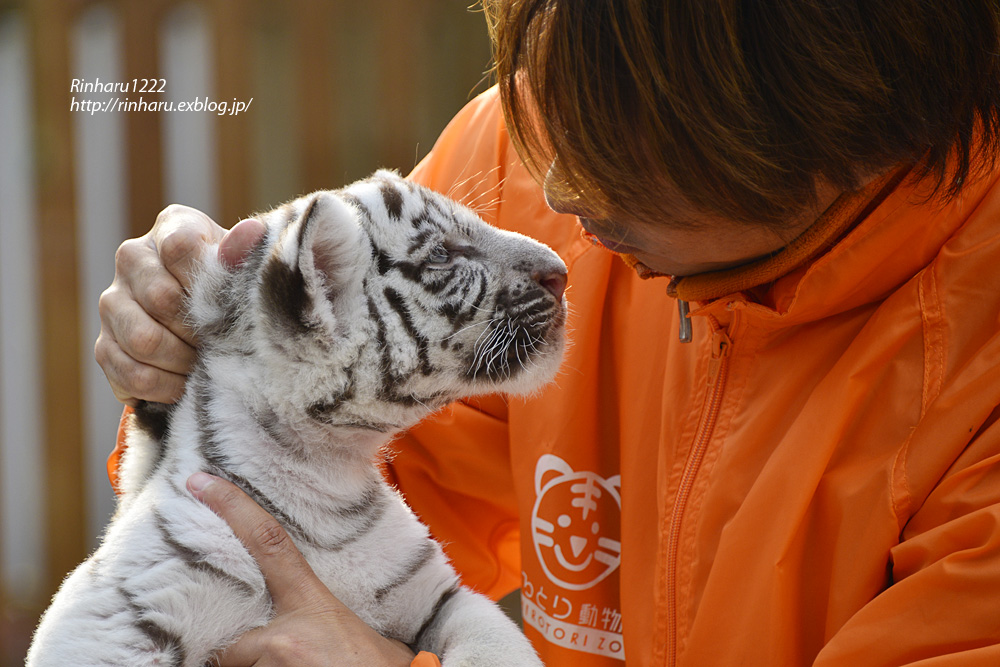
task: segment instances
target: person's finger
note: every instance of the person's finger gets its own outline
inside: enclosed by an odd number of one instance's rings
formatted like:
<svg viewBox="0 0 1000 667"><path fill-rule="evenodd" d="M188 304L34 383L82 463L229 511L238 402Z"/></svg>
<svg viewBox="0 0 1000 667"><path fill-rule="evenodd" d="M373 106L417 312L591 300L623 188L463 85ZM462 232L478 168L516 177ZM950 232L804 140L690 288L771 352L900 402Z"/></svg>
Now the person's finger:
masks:
<svg viewBox="0 0 1000 667"><path fill-rule="evenodd" d="M139 362L150 365L171 373L186 374L194 363L196 356L195 348L152 317L137 301L125 298L111 292L105 292L98 303L102 322L102 336L106 330L127 355Z"/></svg>
<svg viewBox="0 0 1000 667"><path fill-rule="evenodd" d="M243 262L249 252L260 240L266 232L266 228L260 220L250 218L239 221L220 241L218 250L219 258L226 267L234 267Z"/></svg>
<svg viewBox="0 0 1000 667"><path fill-rule="evenodd" d="M145 276L141 287L133 291L134 300L148 315L167 329L176 337L193 346L197 345L194 333L188 326L184 316L184 288L173 275L161 269Z"/></svg>
<svg viewBox="0 0 1000 667"><path fill-rule="evenodd" d="M266 626L251 630L242 635L238 640L217 654L212 664L216 667L262 667L268 663L264 662L269 650L269 642L282 639L274 637L273 630Z"/></svg>
<svg viewBox="0 0 1000 667"><path fill-rule="evenodd" d="M186 375L169 372L137 361L125 353L118 344L103 330L95 345L95 358L104 372L115 396L121 402L134 407L139 399L163 403L175 403L183 393L186 379Z"/></svg>
<svg viewBox="0 0 1000 667"><path fill-rule="evenodd" d="M150 235L151 240L165 269L177 280L184 289L188 289L202 253L208 245L215 243L221 239L225 231L204 213L196 209L175 204L167 207L159 214Z"/></svg>
<svg viewBox="0 0 1000 667"><path fill-rule="evenodd" d="M102 311L102 324L111 326L117 332L118 321L117 308L134 301L153 318L191 346L195 344L195 337L185 323L183 314L184 288L177 278L166 269L151 239L130 239L121 245L116 254L116 279L101 296L99 307ZM116 338L125 338L119 334Z"/></svg>
<svg viewBox="0 0 1000 667"><path fill-rule="evenodd" d="M263 667L283 665L294 665L299 666L316 664L315 643L293 632L304 628L293 623L276 628L272 625L251 630L241 636L238 640L216 655L212 663L213 667ZM348 664L349 656L362 653L360 645L364 640L363 635L377 636L372 629L366 626L344 636L330 628L323 635L328 645L326 653L329 659L339 659L338 664ZM377 664L410 665L414 656L413 652L402 642L380 638L379 651L360 658L364 664L376 664L374 660L379 659ZM336 637L343 641L339 645ZM322 664L330 664L328 659Z"/></svg>
<svg viewBox="0 0 1000 667"><path fill-rule="evenodd" d="M285 530L277 520L232 483L205 473L196 473L189 478L187 486L193 495L226 521L257 562L264 576L277 612L309 606L315 602L319 593L327 595L328 591L298 550Z"/></svg>

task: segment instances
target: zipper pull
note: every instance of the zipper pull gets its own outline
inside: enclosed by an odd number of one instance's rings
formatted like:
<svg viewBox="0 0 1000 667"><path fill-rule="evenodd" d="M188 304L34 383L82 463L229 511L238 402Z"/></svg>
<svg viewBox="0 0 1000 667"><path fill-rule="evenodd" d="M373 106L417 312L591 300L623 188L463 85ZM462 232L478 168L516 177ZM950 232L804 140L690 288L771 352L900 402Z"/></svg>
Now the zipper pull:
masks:
<svg viewBox="0 0 1000 667"><path fill-rule="evenodd" d="M689 314L689 305L687 301L678 299L679 321L679 339L681 343L690 343L693 339L692 326Z"/></svg>
<svg viewBox="0 0 1000 667"><path fill-rule="evenodd" d="M692 342L693 338L691 322L689 315L689 306L688 302L682 299L678 298L677 289L679 278L671 276L666 291L668 296L677 299L679 315L679 339L681 343L688 343Z"/></svg>
<svg viewBox="0 0 1000 667"><path fill-rule="evenodd" d="M725 330L719 328L713 335L710 364L709 369L709 383L714 382L723 363L728 357L730 348L732 344Z"/></svg>

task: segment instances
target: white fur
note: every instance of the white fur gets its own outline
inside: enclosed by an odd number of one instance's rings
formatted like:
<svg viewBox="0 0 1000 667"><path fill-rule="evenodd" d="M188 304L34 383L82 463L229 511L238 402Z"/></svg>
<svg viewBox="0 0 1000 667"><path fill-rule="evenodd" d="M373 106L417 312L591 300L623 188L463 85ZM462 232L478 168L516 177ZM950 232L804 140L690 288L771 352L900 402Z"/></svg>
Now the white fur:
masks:
<svg viewBox="0 0 1000 667"><path fill-rule="evenodd" d="M513 342L517 319L499 323L503 289L538 291L532 275L565 272L562 263L549 249L524 237L492 229L466 209L382 171L376 177L338 192L312 194L264 216L269 234L251 268L229 272L208 252L189 303L190 318L204 338L200 360L183 399L172 412L169 436L163 445L138 427L129 428L118 511L98 550L68 576L36 631L27 666L101 665L198 667L248 629L266 624L274 614L261 571L226 523L186 492L185 481L194 471L209 470L252 485L254 492L273 503L297 544L322 581L362 619L383 634L411 644L439 598L446 600L416 649L437 652L445 666L523 667L541 664L524 636L489 600L462 587L445 599L441 595L459 584L442 551L396 493L382 479L372 461L394 433L415 423L432 409L462 395L492 391L530 392L553 376L562 354L565 305L536 294L530 300L550 307L549 319L521 325L521 343ZM275 315L295 300L274 299L276 281L265 277L268 266L286 268L301 279L309 298L294 327ZM461 320L440 315L447 292L433 293L419 280L454 275L456 309L467 307L486 284L487 296ZM446 243L455 250L447 268L417 258L427 247L411 250L421 230L438 230L428 243ZM402 197L400 220L391 219L386 187ZM484 372L473 378L469 358ZM423 343L405 329L419 330ZM382 424L381 432L363 424Z"/></svg>

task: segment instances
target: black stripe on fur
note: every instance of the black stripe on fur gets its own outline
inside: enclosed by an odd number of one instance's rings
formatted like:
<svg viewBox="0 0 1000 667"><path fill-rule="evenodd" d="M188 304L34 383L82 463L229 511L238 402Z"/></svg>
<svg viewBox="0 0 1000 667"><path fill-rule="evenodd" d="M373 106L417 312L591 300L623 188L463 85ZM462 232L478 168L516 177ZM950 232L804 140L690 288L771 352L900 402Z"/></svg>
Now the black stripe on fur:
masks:
<svg viewBox="0 0 1000 667"><path fill-rule="evenodd" d="M426 376L432 374L434 370L429 361L428 348L428 339L418 331L403 297L397 291L390 287L386 287L383 293L389 305L398 315L406 332L416 342L420 373Z"/></svg>
<svg viewBox="0 0 1000 667"><path fill-rule="evenodd" d="M386 275L389 271L394 269L400 272L404 277L413 282L420 283L424 272L423 264L410 262L394 260L382 249L373 246L373 255L375 259L377 269L380 275Z"/></svg>
<svg viewBox="0 0 1000 667"><path fill-rule="evenodd" d="M146 480L159 468L163 461L166 453L166 440L169 429L171 415L175 406L166 404L144 401L140 401L135 408L133 420L134 426L147 433L152 439L157 447L154 459L146 476Z"/></svg>
<svg viewBox="0 0 1000 667"><path fill-rule="evenodd" d="M182 667L185 661L186 651L181 638L177 635L172 633L150 619L141 619L134 625L146 635L158 650L171 655L171 667Z"/></svg>
<svg viewBox="0 0 1000 667"><path fill-rule="evenodd" d="M205 560L205 555L179 542L175 536L170 532L165 519L158 511L154 511L154 519L156 523L156 527L163 541L188 567L208 574L230 584L246 597L255 597L257 592L251 584L213 565Z"/></svg>
<svg viewBox="0 0 1000 667"><path fill-rule="evenodd" d="M376 261L377 269L380 275L384 275L393 268L394 264L392 260L384 250L373 246L373 254Z"/></svg>
<svg viewBox="0 0 1000 667"><path fill-rule="evenodd" d="M163 667L182 667L187 653L186 649L181 638L155 622L144 617L145 609L138 604L134 594L120 586L116 589L126 601L129 608L137 618L133 625L149 639L155 650L164 653L170 654L170 664Z"/></svg>
<svg viewBox="0 0 1000 667"><path fill-rule="evenodd" d="M452 586L444 591L440 596L410 643L409 647L416 652L425 646L426 637L434 628L439 621L442 611L445 606L459 591L458 586Z"/></svg>
<svg viewBox="0 0 1000 667"><path fill-rule="evenodd" d="M407 256L412 255L424 245L435 233L435 229L429 228L425 228L418 233L411 242L407 250Z"/></svg>
<svg viewBox="0 0 1000 667"><path fill-rule="evenodd" d="M314 541L300 524L282 510L278 506L246 479L230 470L227 458L220 452L216 443L216 435L208 405L210 398L206 384L209 380L200 373L194 373L189 381L195 400L195 410L199 436L199 452L210 468L209 472L225 479L238 486L259 505L278 520L294 538L315 545Z"/></svg>
<svg viewBox="0 0 1000 667"><path fill-rule="evenodd" d="M370 318L376 323L376 343L377 347L381 352L381 371L384 378L391 372L392 366L391 356L387 340L387 329L384 320L373 299L369 296L367 301ZM366 281L364 289L367 294L368 287Z"/></svg>
<svg viewBox="0 0 1000 667"><path fill-rule="evenodd" d="M379 183L379 187L387 214L391 217L398 220L401 215L404 202L402 193L391 183L382 179Z"/></svg>
<svg viewBox="0 0 1000 667"><path fill-rule="evenodd" d="M424 567L429 563L437 552L437 547L430 540L426 540L416 553L404 571L398 576L387 584L379 588L375 593L375 599L376 603L381 604L387 595L397 588L406 584Z"/></svg>
<svg viewBox="0 0 1000 667"><path fill-rule="evenodd" d="M354 519L368 515L382 499L381 492L381 484L377 483L372 483L357 502L346 507L338 508L335 512L340 516L349 519Z"/></svg>
<svg viewBox="0 0 1000 667"><path fill-rule="evenodd" d="M453 265L446 269L440 269L424 271L420 281L422 286L428 293L440 296L445 289L451 286L464 284L458 279L461 268L457 265Z"/></svg>
<svg viewBox="0 0 1000 667"><path fill-rule="evenodd" d="M475 314L479 311L487 293L487 279L484 274L478 275L476 295L472 299L452 300L445 303L440 307L438 312L452 324L452 335L456 333L468 322L474 318Z"/></svg>
<svg viewBox="0 0 1000 667"><path fill-rule="evenodd" d="M312 419L324 423L331 424L336 423L334 416L337 411L346 403L353 399L355 395L355 389L353 381L340 393L314 403L307 408L307 412Z"/></svg>
<svg viewBox="0 0 1000 667"><path fill-rule="evenodd" d="M175 406L166 404L146 401L139 401L134 410L136 426L144 431L157 441L162 443L166 437L170 421L170 416ZM162 447L157 459L157 463L163 457Z"/></svg>
<svg viewBox="0 0 1000 667"><path fill-rule="evenodd" d="M385 497L378 493L371 503L364 507L364 512L358 514L351 518L359 521L358 527L350 534L336 542L330 545L326 545L324 548L330 551L338 551L343 549L357 541L365 536L376 526L383 516L386 508Z"/></svg>
<svg viewBox="0 0 1000 667"><path fill-rule="evenodd" d="M308 334L313 328L307 317L312 308L312 300L306 289L304 277L299 269L290 267L276 256L270 256L262 272L261 285L262 306L271 317L271 321L278 323L292 335Z"/></svg>
<svg viewBox="0 0 1000 667"><path fill-rule="evenodd" d="M355 195L341 191L336 194L345 202L355 207L363 216L369 220L373 219L369 208Z"/></svg>
<svg viewBox="0 0 1000 667"><path fill-rule="evenodd" d="M302 270L298 263L293 267L288 265L275 255L271 255L262 272L261 285L262 305L277 321L282 323L294 334L307 334L315 328L309 316L313 306L312 298L308 292ZM302 221L298 234L298 251L302 252L305 237L321 207L318 196L312 199L302 214Z"/></svg>

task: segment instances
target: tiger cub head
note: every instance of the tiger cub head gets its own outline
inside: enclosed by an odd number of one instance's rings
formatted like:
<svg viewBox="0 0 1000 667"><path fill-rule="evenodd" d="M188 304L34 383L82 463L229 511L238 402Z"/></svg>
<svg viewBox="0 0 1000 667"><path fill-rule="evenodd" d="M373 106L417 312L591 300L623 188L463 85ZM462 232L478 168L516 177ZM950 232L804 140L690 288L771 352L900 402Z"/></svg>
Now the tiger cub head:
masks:
<svg viewBox="0 0 1000 667"><path fill-rule="evenodd" d="M412 425L430 411L463 396L497 392L523 394L535 391L554 377L562 357L564 342L566 267L551 249L529 238L491 227L465 206L384 170L371 177L340 190L315 192L260 216L269 231L243 264L228 270L211 257L202 276L195 281L189 304L190 319L201 337L203 362L210 373L250 396L246 400L297 426L296 433L311 425L390 433Z"/></svg>

